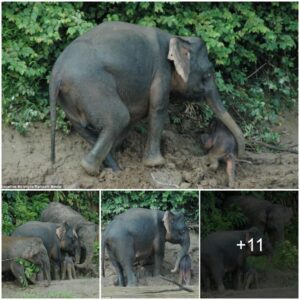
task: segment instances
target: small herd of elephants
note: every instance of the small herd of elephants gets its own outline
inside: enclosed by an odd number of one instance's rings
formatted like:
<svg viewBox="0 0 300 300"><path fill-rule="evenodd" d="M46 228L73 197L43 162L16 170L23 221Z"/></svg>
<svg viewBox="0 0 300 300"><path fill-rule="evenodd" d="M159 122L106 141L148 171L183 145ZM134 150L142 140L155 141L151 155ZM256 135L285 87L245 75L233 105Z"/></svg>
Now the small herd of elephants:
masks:
<svg viewBox="0 0 300 300"><path fill-rule="evenodd" d="M27 260L38 266L40 269L39 273L29 279L33 283L40 280L46 280L48 286L53 278L56 280L68 278L69 279L76 279L76 273L75 268L81 270L96 273L95 267L92 261L94 241L99 240L99 227L95 223L88 221L80 214L68 206L57 202L51 202L47 208L42 212L39 221L30 221L16 228L10 236L2 236L2 273L11 272L21 285L27 284L24 267L15 258L19 258Z"/></svg>
<svg viewBox="0 0 300 300"><path fill-rule="evenodd" d="M91 175L98 175L102 164L114 170L120 169L115 158L115 152L127 135L132 125L143 118L148 117L148 134L143 159L143 163L147 166L158 166L164 163L160 147L162 133L168 112L168 107L170 94L183 94L185 98L200 99L205 98L218 119L212 122L209 133L202 135L200 139L208 153L204 160L209 168L216 169L220 160L226 161L229 186L234 187L234 177L235 163L237 156L242 156L245 150L245 141L241 130L224 107L215 82L214 69L212 64L209 60L206 45L200 38L175 36L157 28L145 27L122 22L105 22L74 40L61 54L54 65L51 76L49 89L51 112L51 159L54 164L55 155L56 103L60 105L76 131L92 146L91 151L81 160L81 165L86 172Z"/></svg>
<svg viewBox="0 0 300 300"><path fill-rule="evenodd" d="M290 223L292 216L292 209L266 200L256 198L252 196L231 196L224 199L223 209L230 209L232 205L238 205L247 219L247 223L242 230L215 232L201 240L201 282L204 292L214 288L221 292L226 288L246 289L257 286L257 274L255 269L247 266L245 259L249 256L267 255L271 258L274 249L280 241L284 240L284 227ZM153 264L153 276L161 274L165 251L165 242L179 244L181 248L176 259L174 268L170 272L179 272L179 280L181 284L190 284L192 269L191 257L189 256L190 240L189 230L182 214L142 208L132 208L118 215L108 224L102 235L101 253L102 263L102 276L105 277L105 249L117 276L114 284L118 286L136 286L139 282L134 270L135 265L142 265ZM255 241L262 239L262 249L260 249L259 244L255 243L252 250L248 243L251 239ZM248 245L241 250L236 245L240 241ZM230 286L224 284L224 281L230 275Z"/></svg>

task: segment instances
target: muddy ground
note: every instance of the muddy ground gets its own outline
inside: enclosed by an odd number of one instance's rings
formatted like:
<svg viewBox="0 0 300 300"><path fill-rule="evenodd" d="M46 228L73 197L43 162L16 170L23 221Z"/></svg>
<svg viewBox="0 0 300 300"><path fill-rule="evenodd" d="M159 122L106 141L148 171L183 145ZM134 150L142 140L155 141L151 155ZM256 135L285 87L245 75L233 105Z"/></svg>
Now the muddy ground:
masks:
<svg viewBox="0 0 300 300"><path fill-rule="evenodd" d="M64 280L56 281L52 281L50 286L46 287L41 283L24 288L18 287L16 283L10 282L2 282L2 298L99 298L99 278L89 278L87 279Z"/></svg>
<svg viewBox="0 0 300 300"><path fill-rule="evenodd" d="M151 268L145 268L140 266L136 268L136 275L137 273L139 283L137 288L126 287L124 288L118 288L113 285L115 278L115 273L106 253L105 258L105 277L101 277L101 298L108 298L114 297L119 298L166 298L199 298L199 238L198 234L191 232L190 235L191 240L190 251L192 262L192 266L193 274L189 288L193 290L193 292L189 292L181 290L175 285L166 281L159 277L151 277ZM178 282L179 273L175 273L175 274L170 271L174 266L177 254L181 246L168 243L166 243L165 253L162 274L165 277Z"/></svg>
<svg viewBox="0 0 300 300"><path fill-rule="evenodd" d="M5 188L13 188L17 185L24 185L29 188L33 185L54 185L65 188L150 188L185 188L227 188L227 177L225 171L225 166L221 166L217 171L207 171L202 159L203 153L199 141L199 133L192 133L194 124L189 124L180 130L176 127L170 125L163 131L162 149L166 162L163 167L150 168L143 166L142 161L143 150L146 139L145 126L137 126L130 132L121 149L116 156L122 171L113 173L110 169L103 169L98 177L92 177L86 174L80 166L80 162L85 153L89 150L90 146L74 132L66 136L59 132L57 133L56 148L56 162L53 167L50 162L50 129L44 124L36 123L24 137L9 127L3 125L2 152L2 182ZM262 153L246 152L245 162L240 162L237 168L236 188L248 189L253 188L298 188L298 155L290 152L280 152L272 153L270 149ZM282 134L281 146L297 151L298 147L298 115L294 113L282 118L282 122L274 129Z"/></svg>
<svg viewBox="0 0 300 300"><path fill-rule="evenodd" d="M266 270L258 274L258 287L254 289L245 290L240 291L234 290L227 290L222 293L219 293L215 291L205 292L201 291L201 297L204 298L298 298L298 275L297 271L270 270Z"/></svg>

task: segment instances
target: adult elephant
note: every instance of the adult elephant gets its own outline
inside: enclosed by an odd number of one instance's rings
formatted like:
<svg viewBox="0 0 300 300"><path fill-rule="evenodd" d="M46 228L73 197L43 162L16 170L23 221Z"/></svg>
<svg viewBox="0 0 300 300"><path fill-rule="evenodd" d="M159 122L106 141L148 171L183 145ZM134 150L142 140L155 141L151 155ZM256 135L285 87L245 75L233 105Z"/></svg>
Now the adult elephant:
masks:
<svg viewBox="0 0 300 300"><path fill-rule="evenodd" d="M234 204L240 207L242 211L248 220L248 226L254 226L258 228L263 232L268 234L270 241L274 247L277 242L284 240L284 229L286 225L288 225L292 217L293 213L291 208L283 206L279 204L275 204L269 201L261 199L251 196L232 196L225 199L225 207L229 207Z"/></svg>
<svg viewBox="0 0 300 300"><path fill-rule="evenodd" d="M207 291L214 284L218 291L220 292L224 291L224 277L227 272L232 272L234 279L234 286L237 290L242 288L242 277L246 268L246 258L249 256L268 255L272 255L272 248L268 240L264 238L262 233L257 228L253 227L247 230L237 231L226 231L211 233L206 238L201 241L201 279L203 283L204 290ZM262 247L260 250L260 243L256 243L262 238ZM253 247L251 250L251 244L249 243L252 238L253 240ZM238 247L238 243L245 244L242 248Z"/></svg>
<svg viewBox="0 0 300 300"><path fill-rule="evenodd" d="M30 221L16 228L12 235L12 236L17 237L36 237L41 239L47 251L48 255L50 259L54 264L54 278L59 280L59 270L61 269L61 265L63 261L62 253L60 252L64 251L68 253L73 256L75 255L76 247L78 247L78 240L77 235L72 226L65 222L61 224L57 224L48 222L47 223L35 221Z"/></svg>
<svg viewBox="0 0 300 300"><path fill-rule="evenodd" d="M68 206L62 204L58 202L51 202L47 208L42 212L40 219L41 221L46 222L60 223L65 221L73 227L77 234L81 250L79 254L80 255L76 255L76 267L83 269L89 269L93 270L92 257L93 259L93 248L94 242L98 237L98 226L92 222L87 221L83 216ZM82 263L79 263L81 259Z"/></svg>
<svg viewBox="0 0 300 300"><path fill-rule="evenodd" d="M195 99L204 97L217 116L232 133L237 141L239 156L243 154L245 148L243 135L240 129L225 109L220 98L215 82L213 65L209 60L205 44L200 38L175 36L156 28L150 28L122 22L106 22L96 27L75 40L64 50L57 60L53 68L49 86L52 125L51 134L51 161L55 162L55 146L56 102L58 102L78 133L92 145L90 152L82 159L81 164L87 173L97 176L101 163L106 159L105 163L114 169L118 169L118 165L113 158L110 151L115 149L121 143L131 124L147 116L149 120L148 135L143 160L145 165L154 166L163 164L164 160L161 154L160 145L161 136L167 112L170 91L183 94L187 97L191 96Z"/></svg>
<svg viewBox="0 0 300 300"><path fill-rule="evenodd" d="M51 281L50 270L50 264L48 254L41 239L39 238L17 237L2 236L2 273L8 272L12 272L21 285L26 284L27 280L25 274L24 266L20 264L16 261L16 258L20 258L25 259L31 262L40 267L45 279L47 280L47 286L49 286ZM36 282L32 278L31 281Z"/></svg>
<svg viewBox="0 0 300 300"><path fill-rule="evenodd" d="M112 222L106 228L102 238L102 276L105 276L104 267L104 257L106 248L117 275L116 285L122 286L126 286L125 274L127 278L127 286L134 286L138 283L133 270L133 264L135 260L148 258L154 256L154 275L160 274L162 264L164 256L165 244L166 241L175 244L181 244L181 250L178 255L173 272L177 271L181 260L188 252L190 245L190 240L189 231L186 225L182 214L174 214L168 211L164 211L138 208L132 208L114 218Z"/></svg>

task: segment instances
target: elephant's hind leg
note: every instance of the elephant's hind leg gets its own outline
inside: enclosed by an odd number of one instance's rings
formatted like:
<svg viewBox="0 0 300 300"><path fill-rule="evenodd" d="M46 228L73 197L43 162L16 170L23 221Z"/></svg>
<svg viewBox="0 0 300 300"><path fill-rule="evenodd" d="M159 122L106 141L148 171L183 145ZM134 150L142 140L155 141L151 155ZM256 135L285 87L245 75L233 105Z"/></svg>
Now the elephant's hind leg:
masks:
<svg viewBox="0 0 300 300"><path fill-rule="evenodd" d="M89 175L98 175L100 166L110 152L115 142L129 123L130 119L129 111L115 91L110 91L109 95L100 95L103 93L98 87L91 96L95 93L95 98L101 96L101 100L97 99L91 99L86 109L86 113L89 117L89 120L93 127L97 129L100 132L98 137L90 152L81 160L81 165Z"/></svg>
<svg viewBox="0 0 300 300"><path fill-rule="evenodd" d="M71 122L74 128L82 138L84 138L87 142L93 146L97 141L98 135L100 135L86 127L83 127L79 122L71 120ZM103 163L106 167L110 168L114 171L116 171L120 170L120 168L117 162L114 158L111 152L106 156L106 157L103 162Z"/></svg>

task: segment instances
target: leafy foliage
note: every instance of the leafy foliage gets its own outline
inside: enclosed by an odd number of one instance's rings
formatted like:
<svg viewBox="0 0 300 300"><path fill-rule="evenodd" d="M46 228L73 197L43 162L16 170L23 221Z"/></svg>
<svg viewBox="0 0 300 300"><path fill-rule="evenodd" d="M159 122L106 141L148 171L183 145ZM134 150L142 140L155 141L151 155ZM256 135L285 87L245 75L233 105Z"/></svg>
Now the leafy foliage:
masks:
<svg viewBox="0 0 300 300"><path fill-rule="evenodd" d="M24 267L24 273L26 278L30 279L36 275L40 270L40 269L38 266L31 262L27 260L20 258L15 259L16 262ZM23 277L21 280L21 284L23 287L27 287L28 285L28 283L26 279L24 281Z"/></svg>
<svg viewBox="0 0 300 300"><path fill-rule="evenodd" d="M276 121L278 116L282 111L297 107L297 70L298 2L237 3L179 2L130 2L110 3L106 2L94 3L85 2L63 3L5 2L2 7L3 11L3 121L13 126L20 132L24 133L31 123L37 121L49 120L48 85L50 71L57 57L68 44L78 36L97 24L107 20L111 21L120 20L147 26L156 26L177 35L188 36L201 36L208 48L210 57L215 64L217 83L224 102L241 126L246 137L256 136L267 142L277 142L279 138L278 134L271 131L271 127ZM59 109L58 127L67 132L69 127L64 121L64 114ZM198 117L206 121L211 117L211 111L204 105ZM174 120L181 121L175 114Z"/></svg>
<svg viewBox="0 0 300 300"><path fill-rule="evenodd" d="M183 212L189 221L198 224L199 216L199 196L197 191L163 191L165 192L157 191L103 191L101 194L101 213L102 223L106 223L112 220L114 216L119 214L131 208L145 208L165 210L178 211Z"/></svg>
<svg viewBox="0 0 300 300"><path fill-rule="evenodd" d="M49 192L37 192L29 191L31 192L19 191L4 191L2 194L2 231L7 235L11 234L16 227L29 221L38 220L42 211L46 208L51 201L57 201L62 203L71 207L76 211L80 213L88 220L99 224L99 192L65 192L61 191Z"/></svg>

